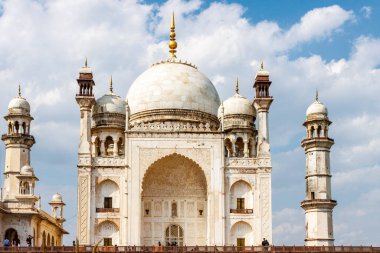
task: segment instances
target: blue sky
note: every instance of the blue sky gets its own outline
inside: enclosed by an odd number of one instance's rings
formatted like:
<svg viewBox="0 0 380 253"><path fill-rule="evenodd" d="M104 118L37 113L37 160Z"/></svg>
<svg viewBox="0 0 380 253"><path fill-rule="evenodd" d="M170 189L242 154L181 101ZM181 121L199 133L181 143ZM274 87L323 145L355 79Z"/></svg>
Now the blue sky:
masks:
<svg viewBox="0 0 380 253"><path fill-rule="evenodd" d="M30 102L34 119L32 129L37 142L32 150L32 164L39 179L36 193L41 194L45 210L52 195L57 191L62 193L67 204L64 213L67 220L65 227L71 234L64 239L68 245L76 236L76 155L79 137L79 110L74 98L77 88L76 77L86 55L94 72L96 84L95 95L99 97L107 91L109 76L113 76L115 92L124 98L132 81L152 63L167 58L170 13L174 10L176 14L178 57L192 62L213 82L223 101L234 94L234 79L239 76L240 93L253 100L253 80L261 59L272 76L271 92L275 99L270 112L271 149L273 158L273 244L303 245L304 235L304 214L298 203L304 198L305 156L299 145L305 133L303 123L308 105L313 102L316 87L320 92L320 99L327 105L332 123L330 134L335 141L331 154L333 197L339 202L334 211L334 229L336 244L358 245L363 244L380 245L380 207L380 107L377 96L380 92L380 1L300 1L296 0L248 1L139 1L62 0L54 1L0 1L0 114L5 116L8 102L17 94L17 85L21 81L24 95ZM4 163L4 145L0 150L0 163ZM0 126L1 132L6 133L5 121Z"/></svg>

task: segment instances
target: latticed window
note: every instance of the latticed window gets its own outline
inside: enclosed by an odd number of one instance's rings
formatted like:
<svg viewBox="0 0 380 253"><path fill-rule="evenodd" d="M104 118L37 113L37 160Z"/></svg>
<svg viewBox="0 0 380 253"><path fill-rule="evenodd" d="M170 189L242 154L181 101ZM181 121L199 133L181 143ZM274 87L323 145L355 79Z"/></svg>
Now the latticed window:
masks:
<svg viewBox="0 0 380 253"><path fill-rule="evenodd" d="M237 198L237 209L245 209L245 199L243 198Z"/></svg>
<svg viewBox="0 0 380 253"><path fill-rule="evenodd" d="M166 229L165 234L165 242L167 245L178 246L183 246L183 241L184 235L183 230L180 226L176 225L171 225Z"/></svg>
<svg viewBox="0 0 380 253"><path fill-rule="evenodd" d="M112 238L104 238L104 246L112 246Z"/></svg>

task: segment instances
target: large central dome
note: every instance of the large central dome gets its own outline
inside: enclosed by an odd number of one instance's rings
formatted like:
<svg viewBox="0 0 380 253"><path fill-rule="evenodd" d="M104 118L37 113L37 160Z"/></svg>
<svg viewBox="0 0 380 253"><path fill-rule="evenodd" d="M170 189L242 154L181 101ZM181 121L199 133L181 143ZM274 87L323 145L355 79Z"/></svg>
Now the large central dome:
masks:
<svg viewBox="0 0 380 253"><path fill-rule="evenodd" d="M217 92L214 86L208 78L197 70L195 67L189 64L180 62L181 61L173 57L172 59L152 65L149 69L140 75L131 86L127 95L127 99L130 109L130 114L133 119L133 115L144 113L164 111L171 113L177 111L192 111L205 113L212 117L217 115L217 111L220 104L220 100ZM170 115L163 115L169 120Z"/></svg>

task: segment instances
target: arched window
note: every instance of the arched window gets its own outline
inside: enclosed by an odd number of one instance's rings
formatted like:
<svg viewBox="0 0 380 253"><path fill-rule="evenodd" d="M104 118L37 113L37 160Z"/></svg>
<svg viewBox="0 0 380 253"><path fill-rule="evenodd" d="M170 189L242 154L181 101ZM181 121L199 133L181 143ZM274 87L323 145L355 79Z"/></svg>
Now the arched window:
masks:
<svg viewBox="0 0 380 253"><path fill-rule="evenodd" d="M233 213L253 213L253 194L251 186L246 182L242 180L239 180L232 185L230 191L230 212Z"/></svg>
<svg viewBox="0 0 380 253"><path fill-rule="evenodd" d="M177 246L183 246L183 241L184 235L183 230L180 226L176 225L171 225L167 227L165 233L165 241L166 245Z"/></svg>
<svg viewBox="0 0 380 253"><path fill-rule="evenodd" d="M232 241L230 241L230 244L234 245L238 245L242 246L247 245L253 245L254 241L253 240L253 232L252 228L249 224L245 222L239 221L232 226L231 231L231 237Z"/></svg>
<svg viewBox="0 0 380 253"><path fill-rule="evenodd" d="M96 137L95 142L95 156L101 156L101 143L98 137Z"/></svg>
<svg viewBox="0 0 380 253"><path fill-rule="evenodd" d="M225 157L228 157L232 156L232 143L230 139L228 138L226 138L224 142L225 150Z"/></svg>
<svg viewBox="0 0 380 253"><path fill-rule="evenodd" d="M119 243L119 228L112 222L106 220L98 225L96 230L95 241L100 241L98 240L103 239L103 245L106 246L118 245Z"/></svg>
<svg viewBox="0 0 380 253"><path fill-rule="evenodd" d="M51 246L55 246L55 240L54 235L53 237L52 235Z"/></svg>
<svg viewBox="0 0 380 253"><path fill-rule="evenodd" d="M43 231L42 236L42 245L45 245L46 247L46 235L45 231Z"/></svg>
<svg viewBox="0 0 380 253"><path fill-rule="evenodd" d="M123 155L124 153L124 147L123 140L120 136L118 143L117 142L118 148L118 155Z"/></svg>
<svg viewBox="0 0 380 253"><path fill-rule="evenodd" d="M48 233L47 238L47 246L51 246L50 243L51 242L50 239L50 233Z"/></svg>
<svg viewBox="0 0 380 253"><path fill-rule="evenodd" d="M171 210L172 216L173 217L177 217L177 204L178 203L174 202L173 201Z"/></svg>
<svg viewBox="0 0 380 253"><path fill-rule="evenodd" d="M25 195L31 194L30 193L30 187L28 182L22 181L20 183L20 194Z"/></svg>
<svg viewBox="0 0 380 253"><path fill-rule="evenodd" d="M244 155L244 143L242 138L240 137L238 137L235 144L235 156L238 157L243 157Z"/></svg>
<svg viewBox="0 0 380 253"><path fill-rule="evenodd" d="M24 121L22 124L22 133L25 134L26 134L26 124Z"/></svg>
<svg viewBox="0 0 380 253"><path fill-rule="evenodd" d="M12 123L10 122L9 122L8 127L8 134L12 134L13 133L12 129L13 131L12 127Z"/></svg>
<svg viewBox="0 0 380 253"><path fill-rule="evenodd" d="M315 131L314 126L311 126L310 131L310 138L314 138L315 136Z"/></svg>
<svg viewBox="0 0 380 253"><path fill-rule="evenodd" d="M106 180L102 182L96 187L96 202L97 208L111 208L116 209L114 208L119 208L119 189L118 185L114 182L110 180Z"/></svg>
<svg viewBox="0 0 380 253"><path fill-rule="evenodd" d="M105 141L104 146L105 144L105 155L108 156L112 156L113 154L114 143L113 140L111 136L108 136Z"/></svg>
<svg viewBox="0 0 380 253"><path fill-rule="evenodd" d="M18 236L18 234L16 230L12 228L10 228L6 230L5 233L4 239L8 239L10 242L11 243L15 240L17 240Z"/></svg>
<svg viewBox="0 0 380 253"><path fill-rule="evenodd" d="M20 128L19 123L17 120L15 123L15 133L19 133L19 126Z"/></svg>
<svg viewBox="0 0 380 253"><path fill-rule="evenodd" d="M317 137L320 138L321 136L322 129L321 125L318 125L317 130Z"/></svg>

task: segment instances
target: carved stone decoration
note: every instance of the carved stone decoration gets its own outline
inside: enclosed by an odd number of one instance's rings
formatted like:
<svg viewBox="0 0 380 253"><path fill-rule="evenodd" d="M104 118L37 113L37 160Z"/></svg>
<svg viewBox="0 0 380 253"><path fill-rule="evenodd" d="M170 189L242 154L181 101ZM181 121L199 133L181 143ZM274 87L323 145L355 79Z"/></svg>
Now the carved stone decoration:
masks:
<svg viewBox="0 0 380 253"><path fill-rule="evenodd" d="M146 148L142 148L139 155L140 159L140 170L142 175L144 175L148 169L154 162L167 156L175 154L180 155L184 158L188 158L198 165L203 171L206 177L207 186L209 186L210 180L210 173L208 168L211 168L211 150L206 148L202 149L166 149Z"/></svg>
<svg viewBox="0 0 380 253"><path fill-rule="evenodd" d="M269 224L270 218L270 211L271 213L269 202L270 201L269 190L270 185L269 184L269 178L265 177L261 177L261 199L262 203L261 207L262 219L262 237L267 238L271 238L270 231L270 222Z"/></svg>
<svg viewBox="0 0 380 253"><path fill-rule="evenodd" d="M78 159L78 166L91 166L91 160L90 156L79 156Z"/></svg>
<svg viewBox="0 0 380 253"><path fill-rule="evenodd" d="M107 167L114 166L123 166L125 165L125 161L124 157L96 157L94 158L93 159L93 165L96 166L109 166Z"/></svg>
<svg viewBox="0 0 380 253"><path fill-rule="evenodd" d="M80 185L79 190L80 188L79 199L79 203L80 209L79 207L80 219L80 225L79 223L80 229L80 239L81 243L85 244L88 243L87 238L87 231L88 211L88 177L86 176L80 176L79 185Z"/></svg>

